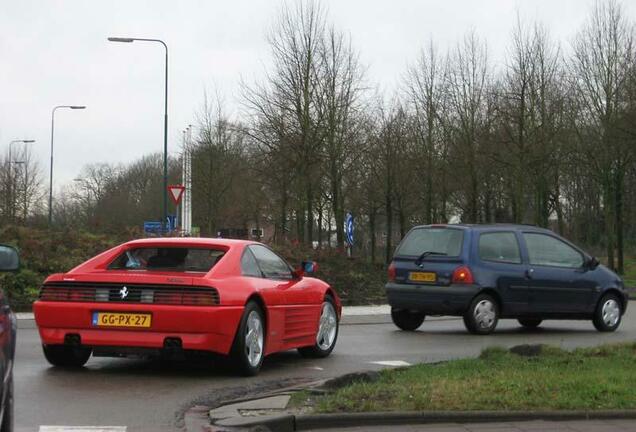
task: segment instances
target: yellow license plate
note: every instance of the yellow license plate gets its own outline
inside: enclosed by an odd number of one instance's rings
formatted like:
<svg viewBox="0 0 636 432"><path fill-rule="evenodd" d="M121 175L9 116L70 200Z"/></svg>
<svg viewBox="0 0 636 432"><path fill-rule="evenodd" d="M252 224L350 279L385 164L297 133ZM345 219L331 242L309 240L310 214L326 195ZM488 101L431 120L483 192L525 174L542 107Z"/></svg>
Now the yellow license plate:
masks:
<svg viewBox="0 0 636 432"><path fill-rule="evenodd" d="M436 274L432 272L410 272L409 276L409 280L411 281L420 282L435 282L436 280Z"/></svg>
<svg viewBox="0 0 636 432"><path fill-rule="evenodd" d="M94 312L92 321L93 326L104 327L116 327L139 328L147 328L151 327L152 316L150 314L132 313L101 312Z"/></svg>

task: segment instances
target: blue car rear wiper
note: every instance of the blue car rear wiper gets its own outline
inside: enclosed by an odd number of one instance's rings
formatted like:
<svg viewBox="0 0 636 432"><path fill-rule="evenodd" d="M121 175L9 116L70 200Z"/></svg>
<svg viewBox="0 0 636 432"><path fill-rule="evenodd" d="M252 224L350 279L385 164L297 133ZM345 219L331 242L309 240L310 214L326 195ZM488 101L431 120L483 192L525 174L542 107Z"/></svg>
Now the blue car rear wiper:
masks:
<svg viewBox="0 0 636 432"><path fill-rule="evenodd" d="M431 255L446 256L447 254L443 252L429 251L424 251L415 261L415 265L420 265L422 262L426 257Z"/></svg>

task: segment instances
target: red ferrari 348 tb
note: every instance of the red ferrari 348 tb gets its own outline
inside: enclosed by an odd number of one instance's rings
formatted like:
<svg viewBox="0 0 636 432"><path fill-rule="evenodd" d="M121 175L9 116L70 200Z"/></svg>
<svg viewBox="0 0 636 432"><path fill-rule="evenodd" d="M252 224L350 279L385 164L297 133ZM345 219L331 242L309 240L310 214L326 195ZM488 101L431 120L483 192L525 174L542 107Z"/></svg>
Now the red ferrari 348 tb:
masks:
<svg viewBox="0 0 636 432"><path fill-rule="evenodd" d="M224 239L184 238L157 238L131 241L111 249L89 260L64 274L54 274L47 278L34 305L34 311L46 358L53 366L82 367L91 356L123 356L131 354L157 354L190 351L203 351L231 356L241 373L251 375L258 372L266 355L296 348L303 356L324 357L330 354L336 343L341 304L336 292L325 282L304 275L312 272L315 264L307 261L299 270L292 269L288 263L265 245L256 242Z"/></svg>

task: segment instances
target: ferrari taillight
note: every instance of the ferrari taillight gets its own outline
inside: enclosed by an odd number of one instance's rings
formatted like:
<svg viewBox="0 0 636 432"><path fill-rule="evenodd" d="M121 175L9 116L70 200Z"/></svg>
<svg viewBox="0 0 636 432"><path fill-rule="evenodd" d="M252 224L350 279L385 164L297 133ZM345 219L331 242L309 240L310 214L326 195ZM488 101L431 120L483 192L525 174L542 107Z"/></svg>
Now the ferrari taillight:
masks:
<svg viewBox="0 0 636 432"><path fill-rule="evenodd" d="M214 300L209 294L205 293L185 293L183 296L183 305L214 305Z"/></svg>
<svg viewBox="0 0 636 432"><path fill-rule="evenodd" d="M84 301L85 299L84 293L82 291L74 290L69 290L69 294L68 297L69 301Z"/></svg>
<svg viewBox="0 0 636 432"><path fill-rule="evenodd" d="M175 293L161 292L157 291L154 295L154 303L159 304L182 304L183 298L181 293Z"/></svg>

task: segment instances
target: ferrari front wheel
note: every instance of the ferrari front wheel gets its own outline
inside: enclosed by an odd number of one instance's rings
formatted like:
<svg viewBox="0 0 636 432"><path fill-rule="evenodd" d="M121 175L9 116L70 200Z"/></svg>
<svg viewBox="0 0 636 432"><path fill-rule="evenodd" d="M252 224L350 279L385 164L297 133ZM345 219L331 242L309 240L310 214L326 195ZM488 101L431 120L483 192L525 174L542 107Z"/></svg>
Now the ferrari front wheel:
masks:
<svg viewBox="0 0 636 432"><path fill-rule="evenodd" d="M261 367L264 357L265 328L264 321L264 314L259 305L255 302L249 301L245 307L238 330L236 334L232 350L232 359L239 373L246 376L252 376L257 374Z"/></svg>
<svg viewBox="0 0 636 432"><path fill-rule="evenodd" d="M301 355L307 357L320 358L328 356L331 353L335 346L338 334L338 319L333 298L327 294L322 305L315 345L311 346L299 348L298 350Z"/></svg>

